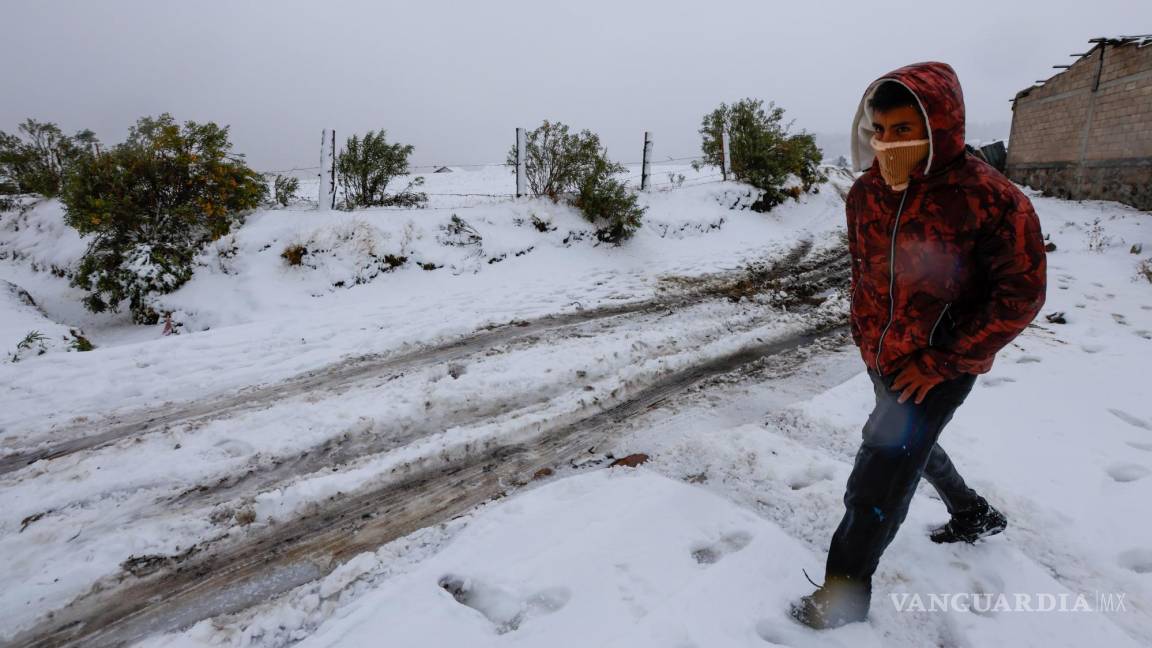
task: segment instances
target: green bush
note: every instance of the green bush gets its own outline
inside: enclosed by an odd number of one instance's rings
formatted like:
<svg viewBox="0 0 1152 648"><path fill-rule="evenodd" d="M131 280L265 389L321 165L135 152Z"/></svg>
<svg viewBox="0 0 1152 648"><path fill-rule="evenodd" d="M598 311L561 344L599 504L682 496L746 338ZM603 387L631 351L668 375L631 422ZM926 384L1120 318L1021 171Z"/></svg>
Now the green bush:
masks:
<svg viewBox="0 0 1152 648"><path fill-rule="evenodd" d="M525 173L530 192L536 196L546 196L555 201L566 199L597 227L597 236L599 240L618 244L631 237L640 224L645 209L638 205L637 198L617 176L626 170L624 166L610 161L597 135L586 130L573 134L567 125L557 122L544 121L541 126L525 133ZM516 162L516 147L512 146L507 158L508 165L514 166Z"/></svg>
<svg viewBox="0 0 1152 648"><path fill-rule="evenodd" d="M823 157L811 134L804 132L789 134L790 124L783 123L784 110L770 102L766 111L762 100L747 98L730 105L723 104L703 118L701 127L703 160L705 164L720 166L722 159L721 134L726 128L729 132L730 168L735 178L761 190L764 196L751 207L758 211L768 211L789 197L798 197L800 192L807 192L826 179L818 168ZM799 179L799 190L785 188L790 175Z"/></svg>
<svg viewBox="0 0 1152 648"><path fill-rule="evenodd" d="M168 113L156 118L141 118L131 130L127 141L100 155L83 158L69 177L62 197L68 224L93 238L72 282L89 292L84 304L92 311L116 310L127 300L135 322L154 324L159 316L149 304L150 295L172 292L191 277L193 258L205 243L225 235L245 212L262 204L268 189L260 175L244 164L242 155L232 154L227 128L210 123L185 122L181 127Z"/></svg>
<svg viewBox="0 0 1152 648"><path fill-rule="evenodd" d="M421 185L423 178L415 178L404 191L393 195L386 194L387 186L394 177L408 174L408 158L415 148L411 145L389 144L386 139L386 131L368 131L362 139L355 135L346 140L345 147L336 158L336 168L338 183L343 193L342 208L350 210L358 207L387 206L417 207L426 202L426 194L412 191L413 187Z"/></svg>
<svg viewBox="0 0 1152 648"><path fill-rule="evenodd" d="M562 193L574 193L592 163L600 157L602 148L598 136L586 130L572 135L568 126L562 123L545 121L539 127L525 133L525 172L529 190L533 195L549 197L558 201ZM507 155L507 165L515 167L517 151L514 145ZM619 171L623 171L623 166L618 166Z"/></svg>
<svg viewBox="0 0 1152 648"><path fill-rule="evenodd" d="M18 126L18 136L0 131L0 194L37 194L48 198L58 196L62 190L66 177L81 159L91 156L97 143L95 135L90 130L83 130L72 136L66 136L56 124L27 119Z"/></svg>
<svg viewBox="0 0 1152 648"><path fill-rule="evenodd" d="M287 207L295 199L299 186L299 179L294 177L277 174L274 179L273 184L273 196L274 204L278 204L283 207Z"/></svg>
<svg viewBox="0 0 1152 648"><path fill-rule="evenodd" d="M597 225L597 238L602 241L618 244L630 238L641 225L641 219L645 210L637 205L637 198L626 186L623 182L614 177L617 172L616 166L601 157L595 160L580 181L578 193L573 204L592 222Z"/></svg>

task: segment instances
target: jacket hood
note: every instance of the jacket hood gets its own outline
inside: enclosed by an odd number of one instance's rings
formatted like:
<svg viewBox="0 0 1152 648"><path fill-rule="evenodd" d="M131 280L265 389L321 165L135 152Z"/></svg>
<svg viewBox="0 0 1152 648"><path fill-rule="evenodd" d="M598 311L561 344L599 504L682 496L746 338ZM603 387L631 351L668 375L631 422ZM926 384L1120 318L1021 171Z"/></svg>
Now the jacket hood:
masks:
<svg viewBox="0 0 1152 648"><path fill-rule="evenodd" d="M853 170L862 172L872 166L875 156L870 141L874 134L872 115L867 103L881 84L887 81L902 83L916 97L921 111L925 116L929 133L930 147L923 171L914 175L927 175L942 168L965 152L965 113L963 95L957 75L951 66L938 62L926 62L905 66L882 76L868 86L861 100L854 119L850 136Z"/></svg>

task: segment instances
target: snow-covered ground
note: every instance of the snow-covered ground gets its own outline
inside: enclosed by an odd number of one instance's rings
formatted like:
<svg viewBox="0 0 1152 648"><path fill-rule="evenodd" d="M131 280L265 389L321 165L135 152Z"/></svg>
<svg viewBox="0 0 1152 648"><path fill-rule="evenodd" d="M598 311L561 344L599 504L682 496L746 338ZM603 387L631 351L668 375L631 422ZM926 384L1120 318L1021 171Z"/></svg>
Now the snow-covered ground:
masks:
<svg viewBox="0 0 1152 648"><path fill-rule="evenodd" d="M144 429L0 475L0 640L10 639L93 587L110 590L147 576L149 559L224 550L390 480L397 468L435 456L462 457L487 443L520 439L626 401L661 378L843 315L843 295L830 290L819 307L797 310L764 297L733 302L716 294L642 307L763 260L816 258L841 249L843 203L834 185L766 215L727 208L742 197L739 187L711 182L706 173L646 196L647 226L623 248L595 246L578 214L546 202L433 196L432 209L321 214L303 209L262 211L204 256L195 279L164 302L184 325L179 336L76 310L74 291L45 268L67 266L84 248L60 226L58 205L38 206L15 231L9 214L0 219L0 278L28 290L46 317L82 331L98 348L88 353L47 353L0 365L0 458L20 457L142 420ZM1152 491L1152 421L1145 376L1152 349L1152 284L1138 272L1134 243L1152 251L1150 215L1110 203L1076 203L1033 197L1044 228L1058 248L1049 255L1050 288L1044 314L1063 311L1066 324L1039 320L1003 353L957 413L941 440L969 482L1009 516L1009 530L972 547L933 546L924 530L946 514L926 485L880 566L870 622L821 633L804 630L785 616L786 603L811 589L800 569L818 579L872 390L853 346L823 343L765 365L707 380L622 423L596 457L644 452L652 459L639 468L604 468L605 463L559 463L507 496L344 561L335 571L243 611L145 640L144 645L313 646L843 646L1148 645L1152 640L1152 528L1145 514ZM1084 594L1094 606L1102 593L1124 596L1122 612L897 611L891 594ZM429 193L501 192L507 179L503 169L427 176ZM484 328L523 320L525 332L443 354L436 346ZM228 404L224 414L186 417L148 429L147 416L163 418L191 404ZM367 251L411 258L395 271L366 267ZM312 265L288 266L279 255L291 243L309 247ZM445 229L454 213L468 223L482 241ZM563 322L538 318L594 312L608 305L621 311ZM303 374L317 378L297 389L282 381Z"/></svg>

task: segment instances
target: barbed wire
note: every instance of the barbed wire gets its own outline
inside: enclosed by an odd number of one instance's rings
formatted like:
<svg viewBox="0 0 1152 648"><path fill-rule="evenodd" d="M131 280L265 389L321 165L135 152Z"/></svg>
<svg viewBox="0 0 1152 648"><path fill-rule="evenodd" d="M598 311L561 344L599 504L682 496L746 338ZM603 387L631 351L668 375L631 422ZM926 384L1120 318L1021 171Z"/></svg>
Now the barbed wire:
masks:
<svg viewBox="0 0 1152 648"><path fill-rule="evenodd" d="M723 173L709 175L692 178L685 178L683 181L677 180L655 183L652 184L653 187L669 186L673 185L680 186L691 186L694 184L706 184L706 182L700 182L698 181L706 180L711 181L715 178L722 178L718 181L722 181Z"/></svg>
<svg viewBox="0 0 1152 648"><path fill-rule="evenodd" d="M322 170L322 167L317 166L315 167L296 167L288 169L264 171L259 172L264 175L279 174L302 171L318 171Z"/></svg>
<svg viewBox="0 0 1152 648"><path fill-rule="evenodd" d="M674 158L654 159L649 161L650 165L664 164L668 163L686 161L702 160L705 158L698 156L693 157L680 157ZM634 162L624 162L621 164L630 165L642 165L644 161L638 161Z"/></svg>
<svg viewBox="0 0 1152 648"><path fill-rule="evenodd" d="M462 197L467 196L494 197L515 197L515 193L490 194L492 193L444 193L418 192L428 196L458 196Z"/></svg>
<svg viewBox="0 0 1152 648"><path fill-rule="evenodd" d="M504 162L486 162L484 163L476 163L456 164L452 163L416 165L410 166L408 170L454 168L511 167L515 165ZM274 170L265 170L259 172L267 175L306 171L323 171L323 166L305 166ZM686 161L704 160L702 156L688 156L669 158L650 160L649 165L655 165ZM643 165L642 161L622 162L621 164L636 166Z"/></svg>
<svg viewBox="0 0 1152 648"><path fill-rule="evenodd" d="M425 193L426 196L481 197L500 198L504 200L467 205L443 206L399 207L371 207L372 211L447 211L495 206L516 200L515 194L465 193ZM649 189L665 188L664 191L727 182L720 177L724 174L716 174L679 182L671 182L655 183L650 185ZM301 212L311 212L315 210L315 205L304 208L285 208L280 211ZM544 196L525 195L521 198L540 198ZM640 188L633 188L633 191L640 192ZM316 201L305 199L308 204Z"/></svg>
<svg viewBox="0 0 1152 648"><path fill-rule="evenodd" d="M454 164L449 163L443 164L415 165L409 167L409 169L435 169L446 168L450 169L455 168L478 168L482 167L509 166L514 166L507 163L490 162L488 163Z"/></svg>

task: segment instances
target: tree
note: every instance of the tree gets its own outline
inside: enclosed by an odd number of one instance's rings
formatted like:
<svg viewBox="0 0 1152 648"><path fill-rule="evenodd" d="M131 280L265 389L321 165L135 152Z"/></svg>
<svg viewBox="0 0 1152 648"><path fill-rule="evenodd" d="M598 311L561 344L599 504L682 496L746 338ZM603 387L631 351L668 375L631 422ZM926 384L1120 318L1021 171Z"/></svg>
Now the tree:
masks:
<svg viewBox="0 0 1152 648"><path fill-rule="evenodd" d="M127 140L101 155L84 157L70 175L62 197L68 223L82 233L93 237L72 282L89 292L84 304L92 311L116 310L126 300L137 323L155 323L159 316L149 303L151 295L171 292L191 278L193 258L205 243L225 235L246 211L261 205L268 188L260 175L244 164L242 155L232 154L226 126L188 121L181 126L167 112L156 118L142 117L131 130Z"/></svg>
<svg viewBox="0 0 1152 648"><path fill-rule="evenodd" d="M600 156L602 148L598 136L587 130L572 134L568 126L562 123L545 121L539 127L525 133L525 174L532 194L558 200L561 193L575 191L581 179ZM510 150L507 159L508 166L515 166L517 151L514 145ZM616 172L622 172L625 168L616 164Z"/></svg>
<svg viewBox="0 0 1152 648"><path fill-rule="evenodd" d="M410 190L423 183L423 178L416 178L402 191L393 195L386 194L387 186L394 177L408 174L408 157L415 150L413 146L387 142L385 130L368 132L362 139L355 135L347 139L344 148L337 157L336 168L339 183L344 193L343 207L348 210L358 207L384 206L393 205L414 207L426 202L426 195Z"/></svg>
<svg viewBox="0 0 1152 648"><path fill-rule="evenodd" d="M563 199L570 201L589 221L598 226L597 236L600 240L618 244L630 237L639 226L645 209L639 206L636 196L628 190L626 184L615 177L626 170L624 166L610 161L597 135L587 130L572 134L566 124L544 120L540 127L527 132L525 138L525 172L531 193L536 196L545 196L557 202ZM510 166L515 166L517 151L513 145L506 160Z"/></svg>
<svg viewBox="0 0 1152 648"><path fill-rule="evenodd" d="M82 130L71 136L66 136L56 124L38 121L29 118L18 126L18 136L0 131L0 194L36 194L46 197L56 197L61 192L67 175L80 159L91 156L97 140L91 130Z"/></svg>
<svg viewBox="0 0 1152 648"><path fill-rule="evenodd" d="M700 130L704 163L719 166L722 160L721 134L726 128L729 133L730 167L735 178L752 185L763 192L763 197L752 207L758 211L768 211L788 197L798 197L801 191L807 192L825 179L819 169L822 156L813 136L805 132L789 134L790 124L783 123L784 109L769 103L766 111L762 100L747 98L730 105L723 104L703 118ZM796 188L788 188L789 176L794 176L800 182Z"/></svg>

